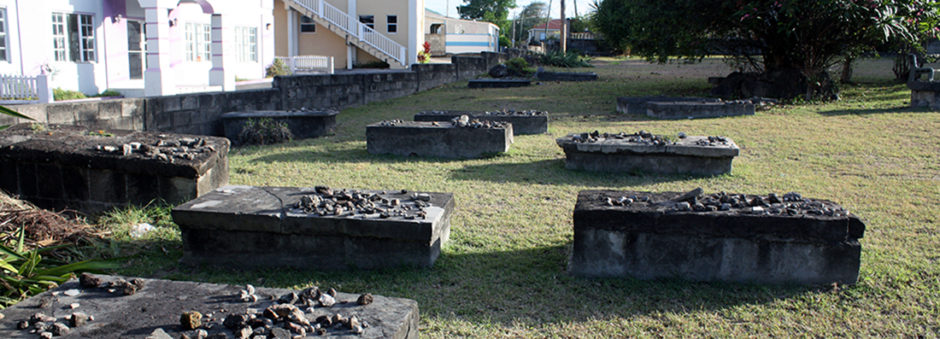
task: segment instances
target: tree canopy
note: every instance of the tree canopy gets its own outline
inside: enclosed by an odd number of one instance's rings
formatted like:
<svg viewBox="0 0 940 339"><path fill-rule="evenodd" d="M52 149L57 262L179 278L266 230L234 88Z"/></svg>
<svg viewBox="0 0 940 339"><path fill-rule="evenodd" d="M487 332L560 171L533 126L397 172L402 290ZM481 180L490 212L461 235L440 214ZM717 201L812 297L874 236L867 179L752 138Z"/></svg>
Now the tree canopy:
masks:
<svg viewBox="0 0 940 339"><path fill-rule="evenodd" d="M719 50L729 53L746 65L758 71L768 71L787 68L797 69L807 77L813 77L839 61L848 52L872 47L892 39L915 43L924 33L937 32L938 3L934 0L739 0L733 1L711 0L602 0L596 3L595 25L611 43L653 60L664 62L672 56L695 60Z"/></svg>

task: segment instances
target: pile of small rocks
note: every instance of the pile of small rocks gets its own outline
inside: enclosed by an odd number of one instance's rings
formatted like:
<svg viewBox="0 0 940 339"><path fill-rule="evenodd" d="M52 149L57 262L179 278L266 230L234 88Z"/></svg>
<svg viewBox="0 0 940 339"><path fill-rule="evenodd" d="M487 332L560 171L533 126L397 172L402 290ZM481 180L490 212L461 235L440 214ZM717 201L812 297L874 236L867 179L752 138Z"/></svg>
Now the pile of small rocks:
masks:
<svg viewBox="0 0 940 339"><path fill-rule="evenodd" d="M696 140L695 144L699 146L713 146L728 145L728 139L724 137L718 136L708 136L707 139Z"/></svg>
<svg viewBox="0 0 940 339"><path fill-rule="evenodd" d="M258 338L285 338L304 337L308 335L327 335L362 334L370 325L355 315L345 315L340 313L322 314L319 310L341 304L354 303L360 306L372 304L373 297L370 293L361 294L356 301L338 301L335 289L322 291L317 287L310 287L298 293L293 291L279 297L275 303L261 310L248 307L245 312L229 313L220 323L239 339ZM181 314L180 323L185 330L192 330L193 337L184 332L183 338L205 338L208 333L216 324L210 322L204 323L200 320L204 317L198 312L190 311ZM240 291L238 296L243 302L254 303L258 299L253 286L247 284L246 289Z"/></svg>
<svg viewBox="0 0 940 339"><path fill-rule="evenodd" d="M838 217L847 216L849 212L836 204L802 197L799 193L791 192L779 196L775 193L771 193L765 196L759 195L732 194L723 192L708 194L703 194L702 189L698 188L667 201L654 202L649 196L640 196L634 195L617 198L607 197L605 203L609 206L631 206L635 205L664 208L666 212L704 212L727 211L749 214L792 216L809 215Z"/></svg>
<svg viewBox="0 0 940 339"><path fill-rule="evenodd" d="M623 140L627 142L636 143L647 145L662 146L676 143L663 136L650 133L642 130L632 134L626 134L624 131L616 134L604 133L602 134L595 130L594 132L588 133L574 134L571 136L573 141L585 143L594 143L606 139Z"/></svg>
<svg viewBox="0 0 940 339"><path fill-rule="evenodd" d="M400 119L396 119L394 120L384 120L379 123L380 126L387 127L392 127L402 125L404 121Z"/></svg>
<svg viewBox="0 0 940 339"><path fill-rule="evenodd" d="M470 119L468 115L462 115L453 119L452 120L453 126L463 128L504 128L507 124L506 122L475 119Z"/></svg>
<svg viewBox="0 0 940 339"><path fill-rule="evenodd" d="M38 335L42 338L51 338L55 336L67 336L72 329L81 327L95 320L94 316L81 312L73 312L61 319L38 312L28 318L17 323L17 329ZM120 295L132 295L144 287L144 282L140 279L132 279L128 281L121 279L103 283L101 279L89 273L82 273L79 279L80 286L85 289L104 288L110 293ZM67 296L77 296L82 292L76 288L62 292L53 292L54 296L61 293ZM39 308L45 308L52 303L51 298L42 300ZM67 307L73 310L78 309L81 305L74 302Z"/></svg>
<svg viewBox="0 0 940 339"><path fill-rule="evenodd" d="M372 215L377 214L381 218L399 217L409 220L419 218L424 220L427 216L426 208L432 206L430 193L412 193L409 200L402 201L401 199L384 196L387 192L375 193L363 193L355 190L349 191L344 189L337 192L326 186L315 186L315 194L302 196L295 208L307 213L322 216L333 216ZM402 190L400 194L408 194L408 190Z"/></svg>
<svg viewBox="0 0 940 339"><path fill-rule="evenodd" d="M198 137L194 138L167 139L167 135L161 134L158 140L152 144L146 144L139 142L130 142L119 145L95 145L93 150L101 153L118 154L125 156L131 156L135 154L145 158L155 159L166 162L172 163L175 159L192 160L200 154L214 152L216 147L210 145L206 145L206 140Z"/></svg>

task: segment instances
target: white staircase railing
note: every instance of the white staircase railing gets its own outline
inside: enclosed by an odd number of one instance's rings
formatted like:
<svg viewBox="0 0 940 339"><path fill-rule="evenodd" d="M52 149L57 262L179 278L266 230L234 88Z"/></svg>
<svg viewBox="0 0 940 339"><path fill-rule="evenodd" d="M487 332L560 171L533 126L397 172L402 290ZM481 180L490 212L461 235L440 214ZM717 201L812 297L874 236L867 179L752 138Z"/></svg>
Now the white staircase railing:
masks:
<svg viewBox="0 0 940 339"><path fill-rule="evenodd" d="M297 4L335 26L340 28L347 33L390 57L401 65L407 65L406 48L393 40L375 31L359 21L355 16L350 15L330 4L324 0L292 0Z"/></svg>

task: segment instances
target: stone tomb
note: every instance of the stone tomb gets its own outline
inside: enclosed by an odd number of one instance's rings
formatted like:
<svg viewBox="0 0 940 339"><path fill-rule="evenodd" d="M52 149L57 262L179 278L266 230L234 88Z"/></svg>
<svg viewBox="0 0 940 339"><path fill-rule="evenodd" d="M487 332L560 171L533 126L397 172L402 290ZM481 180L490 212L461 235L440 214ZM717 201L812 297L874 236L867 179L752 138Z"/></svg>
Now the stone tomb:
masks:
<svg viewBox="0 0 940 339"><path fill-rule="evenodd" d="M295 111L264 111L242 112L231 112L223 114L221 117L224 126L225 136L233 142L238 142L240 134L250 120L270 119L275 122L285 124L295 139L315 138L332 133L336 123L336 116L338 112L333 110L317 111L297 110Z"/></svg>
<svg viewBox="0 0 940 339"><path fill-rule="evenodd" d="M502 111L426 111L417 113L414 117L414 121L440 121L447 122L466 114L471 119L506 122L512 124L513 135L534 134L541 134L547 132L549 119L548 112L536 111L523 111L506 110Z"/></svg>
<svg viewBox="0 0 940 339"><path fill-rule="evenodd" d="M555 141L564 150L566 157L566 168L570 169L607 172L613 172L703 175L717 175L731 172L733 158L739 154L739 149L732 139L715 136L688 136L678 138L674 141L642 131L632 134L621 133L617 134L601 133L596 131L592 133L570 134Z"/></svg>
<svg viewBox="0 0 940 339"><path fill-rule="evenodd" d="M237 267L290 267L323 269L419 267L431 267L439 255L441 247L449 238L450 220L454 207L453 195L449 193L384 192L365 190L335 190L325 187L308 188L280 187L226 186L173 209L172 218L181 230L184 252L183 263L219 264Z"/></svg>
<svg viewBox="0 0 940 339"><path fill-rule="evenodd" d="M912 81L907 83L908 86L911 90L911 97L910 106L913 108L917 108L940 109L940 82Z"/></svg>
<svg viewBox="0 0 940 339"><path fill-rule="evenodd" d="M48 125L35 123L17 125L0 132L0 188L46 209L71 209L91 214L117 206L132 204L144 205L154 200L163 200L171 204L184 202L206 193L228 182L228 168L227 155L230 144L225 138L166 133L158 133L122 130L99 130L69 125Z"/></svg>
<svg viewBox="0 0 940 339"><path fill-rule="evenodd" d="M501 78L499 79L475 79L469 80L468 85L469 88L501 88L522 87L531 85L531 80L527 79L515 79Z"/></svg>
<svg viewBox="0 0 940 339"><path fill-rule="evenodd" d="M598 75L593 72L549 72L541 71L536 73L536 78L541 81L573 81L577 82L582 81L594 81L598 80Z"/></svg>
<svg viewBox="0 0 940 339"><path fill-rule="evenodd" d="M651 96L653 97L618 97L618 112L633 114L645 114L650 117L662 119L676 119L709 118L746 115L755 115L755 103L751 100L732 100L728 101L708 98Z"/></svg>
<svg viewBox="0 0 940 339"><path fill-rule="evenodd" d="M861 247L858 241L863 235L865 226L862 221L833 202L802 198L799 194L789 193L779 197L775 195L704 194L698 189L689 193L667 192L659 193L624 191L581 191L574 212L574 243L568 269L572 274L584 276L627 276L639 279L677 278L699 281L721 281L823 285L833 283L850 284L857 282Z"/></svg>
<svg viewBox="0 0 940 339"><path fill-rule="evenodd" d="M255 301L241 299L242 290L248 287L193 282L83 275L84 285L74 279L53 290L39 294L1 311L4 316L0 323L0 338L40 338L39 333L29 333L40 323L51 327L45 331L52 332L54 323L68 327L66 334L55 337L70 338L179 338L184 334L191 338L198 338L196 330L183 328L181 318L184 312L198 312L202 315L198 329L206 331L209 338L237 338L235 332L244 328L245 323L225 319L246 315L249 328L264 333L264 339L270 334L280 334L277 338L289 338L300 333L284 329L287 320L279 319L269 329L258 330L267 318L263 313L281 297L293 293L304 295L301 291L270 288L254 288ZM371 303L360 305L357 301L360 295L336 292L335 303L330 308L317 303L309 307L298 301L290 309L299 309L310 326L305 332L309 336L325 337L380 338L418 338L419 305L414 300L373 295ZM317 320L320 316L333 317L338 313L344 318L356 317L363 332L358 334L347 325L327 326ZM31 323L29 329L21 330L16 327L20 322L27 321L37 313L48 317ZM92 321L80 315L72 319L73 312L93 317ZM126 286L132 286L133 294L125 295ZM304 321L296 318L293 324ZM101 287L93 287L97 282Z"/></svg>
<svg viewBox="0 0 940 339"><path fill-rule="evenodd" d="M372 154L387 154L403 156L437 157L448 158L476 158L488 156L507 151L513 141L513 128L512 124L497 121L481 120L471 120L466 115L464 121L446 122L411 122L399 120L384 121L366 126L367 151Z"/></svg>

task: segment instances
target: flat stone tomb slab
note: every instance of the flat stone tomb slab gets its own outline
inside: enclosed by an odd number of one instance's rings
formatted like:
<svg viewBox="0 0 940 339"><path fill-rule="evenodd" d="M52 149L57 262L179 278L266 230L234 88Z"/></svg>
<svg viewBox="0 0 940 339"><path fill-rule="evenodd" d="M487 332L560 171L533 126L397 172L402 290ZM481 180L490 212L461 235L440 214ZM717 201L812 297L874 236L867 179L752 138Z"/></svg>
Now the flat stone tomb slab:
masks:
<svg viewBox="0 0 940 339"><path fill-rule="evenodd" d="M733 140L724 137L706 136L690 136L672 141L666 140L662 137L641 131L633 134L585 133L569 135L556 140L557 144L562 147L566 155L566 168L570 169L609 172L636 172L666 174L714 175L731 173L733 158L739 154L739 149Z"/></svg>
<svg viewBox="0 0 940 339"><path fill-rule="evenodd" d="M813 285L837 283L849 284L857 282L861 246L857 240L863 236L865 225L861 220L830 201L792 197L790 192L781 198L767 196L728 194L699 194L691 196L677 192L581 191L574 212L574 243L568 269L572 274L586 276L625 276L643 279L676 278L700 281L720 281L809 284Z"/></svg>
<svg viewBox="0 0 940 339"><path fill-rule="evenodd" d="M720 99L696 97L680 97L658 96L641 96L637 97L617 97L617 112L628 114L647 114L648 104L652 102L685 102L716 103L721 101Z"/></svg>
<svg viewBox="0 0 940 339"><path fill-rule="evenodd" d="M299 110L293 111L264 111L242 112L232 112L226 113L221 116L223 123L226 137L234 142L238 142L240 134L250 120L269 119L279 123L285 123L295 139L314 138L330 134L334 129L338 112L334 110L315 111Z"/></svg>
<svg viewBox="0 0 940 339"><path fill-rule="evenodd" d="M548 112L536 111L494 111L490 112L482 111L425 111L415 114L414 121L441 121L448 122L462 115L467 115L472 119L507 122L511 124L514 135L533 134L539 134L546 133L548 129L549 116Z"/></svg>
<svg viewBox="0 0 940 339"><path fill-rule="evenodd" d="M522 87L531 85L531 80L525 79L473 79L468 82L468 88L501 88Z"/></svg>
<svg viewBox="0 0 940 339"><path fill-rule="evenodd" d="M370 154L388 154L404 156L436 157L451 158L479 158L507 151L513 141L513 126L508 123L488 121L471 121L470 125L461 127L451 122L412 122L396 120L381 122L369 125L366 129L367 149Z"/></svg>
<svg viewBox="0 0 940 339"><path fill-rule="evenodd" d="M83 288L76 278L53 290L39 294L1 311L4 317L0 322L0 338L39 338L39 334L17 329L17 324L38 313L54 317L54 321L70 327L68 333L60 338L179 338L184 334L196 339L195 330L186 330L181 325L181 315L185 312L196 311L203 315L201 329L207 330L210 338L222 334L227 338L236 338L232 330L223 325L223 320L230 314L246 315L255 313L257 318L263 318L262 311L275 303L280 296L299 291L258 287L255 292L257 302L240 300L240 290L247 287L217 284L108 276L97 276L103 286L121 280L142 283L142 288L132 295L123 295L121 287L112 292L107 288ZM331 307L317 306L310 308L300 304L293 304L303 311L304 317L314 325L318 316L331 316L340 314L347 318L354 316L367 325L359 335L346 327L328 328L322 337L403 338L418 338L418 304L414 300L374 295L372 304L357 305L358 294L336 293L336 303ZM73 327L68 319L76 311L95 318ZM279 320L272 328L283 328L285 321ZM290 337L299 333L282 332ZM43 322L51 326L53 321ZM317 334L307 332L311 337ZM77 308L70 308L77 303Z"/></svg>
<svg viewBox="0 0 940 339"><path fill-rule="evenodd" d="M228 182L228 168L227 155L230 144L226 138L191 135L106 129L101 130L69 125L19 124L0 132L0 188L17 195L43 208L58 209L68 208L89 214L128 204L143 205L161 199L171 204L184 202L206 193Z"/></svg>
<svg viewBox="0 0 940 339"><path fill-rule="evenodd" d="M646 114L651 117L663 119L711 118L718 117L749 115L755 115L755 105L749 100L735 100L733 101L721 101L717 102L703 101L655 101L647 102L646 107L647 107Z"/></svg>
<svg viewBox="0 0 940 339"><path fill-rule="evenodd" d="M598 75L593 72L543 72L545 71L536 73L537 80L546 81L594 81L598 80Z"/></svg>
<svg viewBox="0 0 940 339"><path fill-rule="evenodd" d="M184 248L183 263L219 264L240 267L290 267L324 269L418 267L431 267L439 255L441 247L448 240L454 203L453 195L449 193L410 193L363 190L337 190L327 191L323 188L225 186L199 198L176 207L172 212L173 221L180 226Z"/></svg>

